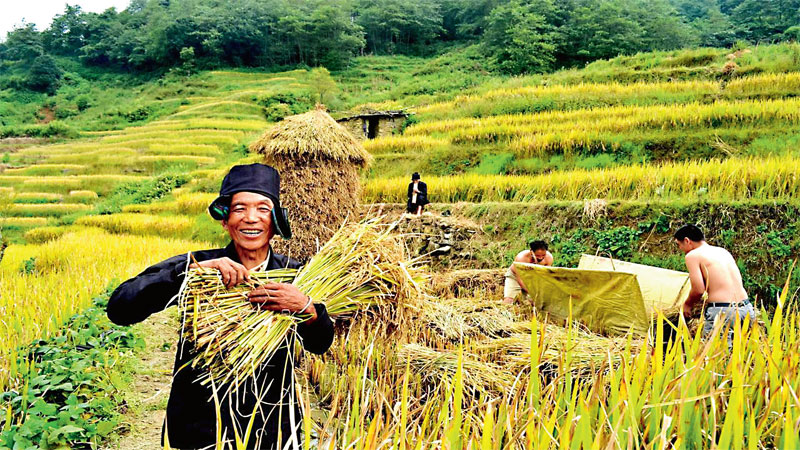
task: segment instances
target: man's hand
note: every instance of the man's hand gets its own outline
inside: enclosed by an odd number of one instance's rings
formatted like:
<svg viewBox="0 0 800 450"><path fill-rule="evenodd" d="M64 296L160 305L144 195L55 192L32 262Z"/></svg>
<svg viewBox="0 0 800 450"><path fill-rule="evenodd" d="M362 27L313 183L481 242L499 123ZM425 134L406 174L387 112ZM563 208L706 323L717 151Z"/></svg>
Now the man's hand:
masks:
<svg viewBox="0 0 800 450"><path fill-rule="evenodd" d="M317 318L316 309L313 305L309 303L309 297L303 293L294 285L283 283L268 283L251 291L248 296L249 301L263 310L269 310L279 312L306 314L310 316L306 323L314 322Z"/></svg>
<svg viewBox="0 0 800 450"><path fill-rule="evenodd" d="M227 257L223 257L221 258L213 259L191 264L189 268L196 268L200 267L213 268L217 269L220 273L224 285L229 289L242 283L249 280L249 272L242 264L238 263Z"/></svg>
<svg viewBox="0 0 800 450"><path fill-rule="evenodd" d="M684 302L682 306L682 312L684 319L689 319L692 317L692 313L694 308L687 302Z"/></svg>

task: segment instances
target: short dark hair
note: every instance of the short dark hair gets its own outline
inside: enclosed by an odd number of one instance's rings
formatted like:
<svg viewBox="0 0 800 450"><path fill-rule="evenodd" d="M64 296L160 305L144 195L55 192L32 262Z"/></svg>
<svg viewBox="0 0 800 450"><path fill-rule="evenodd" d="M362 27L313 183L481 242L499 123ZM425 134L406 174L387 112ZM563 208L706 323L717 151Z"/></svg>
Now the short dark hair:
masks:
<svg viewBox="0 0 800 450"><path fill-rule="evenodd" d="M529 242L529 247L532 252L538 250L543 250L547 251L548 250L548 246L546 242L542 240L534 240Z"/></svg>
<svg viewBox="0 0 800 450"><path fill-rule="evenodd" d="M693 224L686 224L678 229L674 234L674 238L679 241L683 241L685 238L689 238L692 241L696 242L700 242L705 240L703 232L700 228Z"/></svg>
<svg viewBox="0 0 800 450"><path fill-rule="evenodd" d="M412 175L411 179L414 180L419 180L420 178L420 174L416 172L415 171Z"/></svg>

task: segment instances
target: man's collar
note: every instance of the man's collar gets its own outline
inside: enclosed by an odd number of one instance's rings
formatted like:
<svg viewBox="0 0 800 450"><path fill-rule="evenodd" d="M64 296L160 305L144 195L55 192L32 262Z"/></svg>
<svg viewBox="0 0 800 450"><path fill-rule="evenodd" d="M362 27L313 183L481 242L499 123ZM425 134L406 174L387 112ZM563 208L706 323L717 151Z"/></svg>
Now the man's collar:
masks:
<svg viewBox="0 0 800 450"><path fill-rule="evenodd" d="M232 240L225 248L225 256L238 263L242 263L236 250L235 245ZM266 270L272 257L271 245L265 260L257 266L250 270L257 270L261 271Z"/></svg>

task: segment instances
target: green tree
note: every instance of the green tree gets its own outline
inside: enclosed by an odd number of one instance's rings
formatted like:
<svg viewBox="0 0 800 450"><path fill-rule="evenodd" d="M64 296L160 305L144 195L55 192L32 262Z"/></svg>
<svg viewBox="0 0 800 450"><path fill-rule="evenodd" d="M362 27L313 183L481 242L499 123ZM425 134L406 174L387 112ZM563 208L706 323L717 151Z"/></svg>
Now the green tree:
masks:
<svg viewBox="0 0 800 450"><path fill-rule="evenodd" d="M322 67L311 69L310 76L310 82L317 96L318 103L323 104L325 103L325 96L336 91L337 87L335 82L326 68Z"/></svg>
<svg viewBox="0 0 800 450"><path fill-rule="evenodd" d="M783 32L790 27L800 24L800 0L744 0L731 11L731 20L739 27L741 36L751 41L774 41L784 39Z"/></svg>
<svg viewBox="0 0 800 450"><path fill-rule="evenodd" d="M49 28L42 33L44 46L49 53L63 55L76 55L83 44L86 25L81 7L77 5L73 6L67 4L63 13L55 16Z"/></svg>
<svg viewBox="0 0 800 450"><path fill-rule="evenodd" d="M342 69L349 63L350 58L358 53L365 43L361 27L352 21L346 11L339 7L326 5L315 9L312 13L308 25L308 35L309 41L305 45L309 50L305 63L311 65L321 65L331 69Z"/></svg>
<svg viewBox="0 0 800 450"><path fill-rule="evenodd" d="M630 54L640 51L644 48L643 42L644 28L629 16L620 1L598 0L590 0L582 2L571 14L566 29L567 38L566 42L567 54L573 61L584 62L607 58L611 58L620 54Z"/></svg>
<svg viewBox="0 0 800 450"><path fill-rule="evenodd" d="M26 80L28 87L33 90L43 92L54 92L58 86L62 73L55 61L50 55L41 55L34 60L30 68L29 74Z"/></svg>
<svg viewBox="0 0 800 450"><path fill-rule="evenodd" d="M381 2L376 2L372 0L361 0L356 7L356 21L363 29L366 36L366 47L368 51L375 53L423 53L426 45L431 43L435 39L444 31L440 6L435 0L385 0Z"/></svg>
<svg viewBox="0 0 800 450"><path fill-rule="evenodd" d="M457 39L472 38L482 35L487 26L488 18L492 10L500 4L504 3L504 0L442 0L441 8L442 12L442 21L447 37L451 39Z"/></svg>
<svg viewBox="0 0 800 450"><path fill-rule="evenodd" d="M35 30L35 24L27 24L22 27L17 28L7 33L6 39L3 45L2 53L0 53L0 59L11 61L17 61L25 63L30 63L45 52L42 42L41 34Z"/></svg>
<svg viewBox="0 0 800 450"><path fill-rule="evenodd" d="M555 59L554 55L556 50L556 34L553 26L548 23L545 15L554 11L555 7L551 1L523 2L519 0L512 1L493 10L488 19L488 25L483 37L483 51L497 69L503 72L513 74L535 73L544 72L552 69Z"/></svg>

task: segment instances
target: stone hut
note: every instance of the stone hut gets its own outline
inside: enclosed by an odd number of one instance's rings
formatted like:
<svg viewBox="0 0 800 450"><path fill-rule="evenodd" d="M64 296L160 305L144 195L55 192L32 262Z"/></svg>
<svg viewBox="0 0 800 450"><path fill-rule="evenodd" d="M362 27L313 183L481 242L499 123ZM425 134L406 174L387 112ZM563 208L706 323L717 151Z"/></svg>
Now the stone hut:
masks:
<svg viewBox="0 0 800 450"><path fill-rule="evenodd" d="M337 122L349 130L351 134L361 140L372 139L385 136L392 135L395 130L399 130L409 115L407 112L400 110L380 111L374 110L367 110L358 114L347 116L337 119Z"/></svg>

